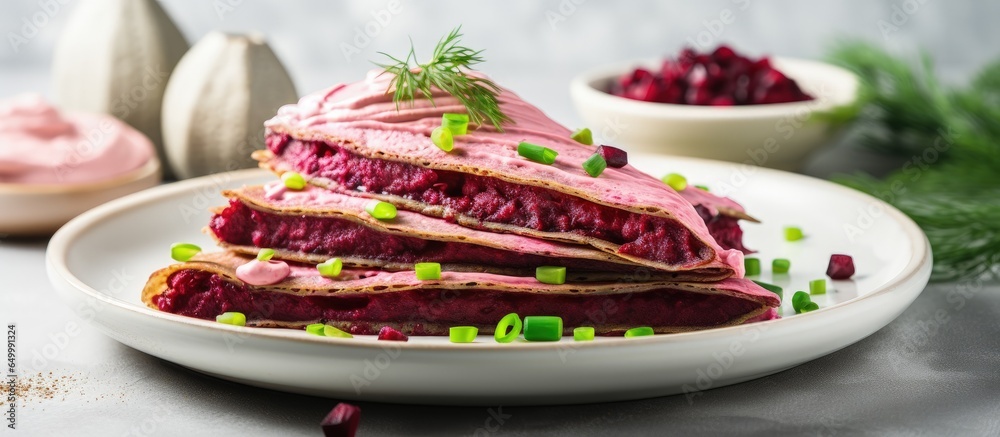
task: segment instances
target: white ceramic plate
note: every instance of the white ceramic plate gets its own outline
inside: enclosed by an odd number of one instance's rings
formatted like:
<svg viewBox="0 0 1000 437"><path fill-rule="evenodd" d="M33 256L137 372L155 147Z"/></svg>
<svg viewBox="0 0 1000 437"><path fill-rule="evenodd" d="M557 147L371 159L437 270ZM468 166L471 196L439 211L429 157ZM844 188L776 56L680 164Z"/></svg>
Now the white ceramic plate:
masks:
<svg viewBox="0 0 1000 437"><path fill-rule="evenodd" d="M49 278L67 303L114 339L144 352L211 375L256 386L327 397L408 403L497 405L579 403L633 399L683 393L693 398L704 390L772 374L843 348L877 331L899 315L923 289L929 277L931 260L928 243L920 230L901 213L878 200L826 182L789 173L686 158L636 157L631 159L653 175L679 170L693 183L705 183L738 199L764 224L745 224L747 245L758 250L765 269L760 279L784 286L787 297L813 279L823 278L830 253L853 254L859 272L852 281L831 281L829 294L813 298L823 309L796 316L786 301L783 319L745 326L633 339L600 338L593 342L527 343L498 344L485 335L472 344L450 344L446 338L414 337L408 343L380 342L369 336L341 339L309 336L303 331L235 327L149 310L140 301L140 291L149 273L172 262L168 256L170 243L189 240L210 249L213 243L199 231L209 221L208 207L225 204L219 189L272 180L273 176L254 170L217 175L159 187L105 204L72 220L51 239L47 255ZM770 260L777 256L792 259L792 274L782 278L770 275ZM781 230L786 223L801 226L809 237L802 242L785 243Z"/></svg>

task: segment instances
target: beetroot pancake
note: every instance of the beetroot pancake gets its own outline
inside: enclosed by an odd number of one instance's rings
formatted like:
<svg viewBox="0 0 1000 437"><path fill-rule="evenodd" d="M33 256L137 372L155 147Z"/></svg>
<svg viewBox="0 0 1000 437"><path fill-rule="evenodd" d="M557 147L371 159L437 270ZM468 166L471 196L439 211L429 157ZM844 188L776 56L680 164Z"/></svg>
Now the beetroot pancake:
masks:
<svg viewBox="0 0 1000 437"><path fill-rule="evenodd" d="M395 219L383 221L372 218L364 209L369 200L310 187L298 191L286 189L279 181L271 184L224 191L223 195L230 198L230 205L215 214L208 226L209 233L225 248L248 255L255 255L261 247L275 249L279 259L310 263L320 263L332 257L340 257L346 264L357 267L374 267L392 270L410 270L415 262L439 262L449 271L479 271L521 276L533 276L535 267L545 265L566 267L576 280L618 279L631 277L641 280L652 278L694 282L716 281L742 273L723 263L688 266L686 270L662 271L659 264L650 262L639 264L590 247L536 239L514 234L500 234L471 229L440 219L408 211L399 211Z"/></svg>
<svg viewBox="0 0 1000 437"><path fill-rule="evenodd" d="M683 194L688 191L714 217L720 214L745 215L739 205L690 186L681 193L632 167L610 168L595 179L582 169L582 163L594 153L594 148L570 140L571 132L505 89L498 97L502 109L513 121L501 132L490 126L481 126L455 138L455 149L447 153L434 146L428 135L441 123L442 114L467 112L455 97L442 93L434 95L434 106L426 99L414 100L414 107L397 106L386 93L390 75L371 74L366 81L339 86L303 98L298 104L284 106L268 124L267 150L254 153L263 166L279 173L292 170L305 175L311 184L354 196L379 199L425 215L439 217L472 228L591 246L637 263L658 263L661 270L678 270L701 264L724 263L734 267L743 261L736 250L722 248L712 237L704 220ZM522 140L558 151L559 155L551 166L531 161L518 155L517 146Z"/></svg>
<svg viewBox="0 0 1000 437"><path fill-rule="evenodd" d="M594 326L597 335L617 335L634 326L650 326L658 333L678 332L734 325L776 317L774 309L780 304L777 296L744 279L727 279L713 284L658 281L632 283L542 284L531 278L502 276L488 273L444 272L440 280L420 281L412 271L392 272L373 270L346 269L335 279L320 277L311 266L291 266L291 275L278 284L260 287L246 284L236 278L235 268L250 259L227 253L208 253L187 262L170 266L154 273L143 290L142 299L149 307L170 313L210 320L225 312L237 311L246 314L248 326L301 328L311 323L325 323L355 334L374 334L383 326L391 326L409 335L447 335L449 325L476 325L482 333L492 333L497 321L507 313L516 312L522 316L541 315L562 317L568 334L574 326Z"/></svg>

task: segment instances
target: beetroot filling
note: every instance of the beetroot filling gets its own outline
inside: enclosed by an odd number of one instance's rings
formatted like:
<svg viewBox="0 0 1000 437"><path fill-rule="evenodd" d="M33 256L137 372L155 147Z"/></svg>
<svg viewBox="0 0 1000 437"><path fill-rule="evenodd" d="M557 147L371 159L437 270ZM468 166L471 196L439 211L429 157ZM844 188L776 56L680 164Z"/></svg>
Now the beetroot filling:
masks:
<svg viewBox="0 0 1000 437"><path fill-rule="evenodd" d="M743 246L743 232L738 223L738 219L720 214L712 215L708 209L700 205L694 207L708 227L709 232L720 246L725 249L735 249L747 254L755 252Z"/></svg>
<svg viewBox="0 0 1000 437"><path fill-rule="evenodd" d="M446 219L453 220L455 215L463 215L487 222L506 224L547 232L570 232L619 244L619 253L673 265L685 265L706 260L711 256L709 248L675 220L635 213L601 205L573 196L543 188L511 183L494 178L458 172L430 169L399 162L367 158L353 153L339 145L315 141L301 141L272 134L267 141L268 148L299 172L325 177L350 190L394 195L432 205L447 207Z"/></svg>
<svg viewBox="0 0 1000 437"><path fill-rule="evenodd" d="M213 273L196 270L178 270L167 279L168 290L153 298L153 303L162 311L209 320L224 312L235 311L244 313L249 321L311 322L317 320L329 322L346 321L354 323L349 331L356 334L376 334L381 326L388 324L400 326L406 334L446 334L424 331L423 324L494 326L504 315L515 311L522 316L539 315L553 315L562 317L568 334L575 326L596 326L708 327L723 324L760 308L759 304L747 300L721 295L709 295L666 289L619 295L552 295L484 290L412 290L372 294L349 294L329 296L298 296L282 293L252 292L245 285L230 282Z"/></svg>
<svg viewBox="0 0 1000 437"><path fill-rule="evenodd" d="M556 265L582 270L621 272L630 272L636 270L634 266L584 259L556 258L525 254L464 243L444 242L382 233L352 221L328 217L288 216L255 210L232 198L229 206L210 220L209 227L221 240L231 244L291 250L311 254L346 257L351 256L400 263L431 262L469 264L516 268L534 268L540 265Z"/></svg>

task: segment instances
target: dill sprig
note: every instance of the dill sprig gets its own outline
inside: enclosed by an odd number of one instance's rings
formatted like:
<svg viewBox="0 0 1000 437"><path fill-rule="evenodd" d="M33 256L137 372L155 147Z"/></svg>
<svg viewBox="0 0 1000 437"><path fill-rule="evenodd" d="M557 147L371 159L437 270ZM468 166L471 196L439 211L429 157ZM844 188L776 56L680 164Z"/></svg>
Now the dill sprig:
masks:
<svg viewBox="0 0 1000 437"><path fill-rule="evenodd" d="M499 131L503 131L502 125L513 121L501 111L498 96L501 91L500 87L488 79L470 75L466 72L473 70L472 66L483 62L482 50L476 50L460 45L461 25L438 42L429 61L425 63L418 63L412 41L410 50L405 59L400 59L383 52L379 52L393 62L384 64L375 64L394 75L387 92L392 91L397 110L403 102L412 106L418 93L433 103L432 89L437 88L457 98L466 108L472 123L480 125L487 121Z"/></svg>
<svg viewBox="0 0 1000 437"><path fill-rule="evenodd" d="M857 124L862 144L872 149L908 157L905 166L881 179L862 174L839 177L838 182L882 198L908 215L923 229L932 246L934 258L933 280L965 280L985 275L995 277L1000 269L1000 187L1000 82L1000 61L989 65L964 89L946 88L935 76L930 58L924 55L919 62L911 62L864 43L853 42L842 45L832 54L833 61L854 71L861 79L864 104Z"/></svg>

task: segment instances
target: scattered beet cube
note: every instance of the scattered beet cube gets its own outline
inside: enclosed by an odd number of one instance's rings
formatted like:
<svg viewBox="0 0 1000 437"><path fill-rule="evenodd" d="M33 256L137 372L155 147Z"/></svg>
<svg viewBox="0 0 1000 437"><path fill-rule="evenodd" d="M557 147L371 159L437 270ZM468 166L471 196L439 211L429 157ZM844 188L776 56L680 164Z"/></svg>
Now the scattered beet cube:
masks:
<svg viewBox="0 0 1000 437"><path fill-rule="evenodd" d="M627 152L621 149L612 146L602 145L597 148L596 152L604 158L608 166L614 168L621 168L628 164Z"/></svg>
<svg viewBox="0 0 1000 437"><path fill-rule="evenodd" d="M380 329L378 336L378 340L399 341L408 341L408 336L393 328L389 326L385 326Z"/></svg>
<svg viewBox="0 0 1000 437"><path fill-rule="evenodd" d="M826 275L832 279L837 280L848 279L852 277L855 272L855 268L852 257L848 255L838 254L831 255Z"/></svg>
<svg viewBox="0 0 1000 437"><path fill-rule="evenodd" d="M723 44L710 53L700 54L686 47L676 59L665 59L658 72L639 68L620 77L608 91L612 94L636 100L664 103L718 106L732 106L792 102L812 100L811 96L801 90L796 82L775 69L767 57L756 60L749 59Z"/></svg>
<svg viewBox="0 0 1000 437"><path fill-rule="evenodd" d="M357 406L346 403L338 403L324 419L321 424L321 426L325 437L354 437L358 428L361 414L361 409Z"/></svg>

